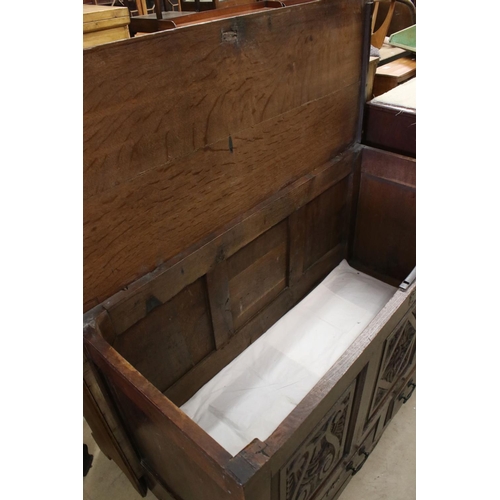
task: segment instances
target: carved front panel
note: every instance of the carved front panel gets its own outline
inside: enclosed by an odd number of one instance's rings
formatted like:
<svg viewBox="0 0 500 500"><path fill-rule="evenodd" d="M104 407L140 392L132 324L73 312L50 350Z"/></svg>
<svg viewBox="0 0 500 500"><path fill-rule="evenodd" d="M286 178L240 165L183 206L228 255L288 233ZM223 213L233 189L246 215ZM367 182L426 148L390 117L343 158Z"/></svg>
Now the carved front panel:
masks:
<svg viewBox="0 0 500 500"><path fill-rule="evenodd" d="M399 325L386 341L382 362L379 372L371 409L371 416L384 398L400 377L413 362L415 355L416 325L416 319L414 314L410 313L406 319Z"/></svg>
<svg viewBox="0 0 500 500"><path fill-rule="evenodd" d="M311 500L315 494L331 477L333 472L340 463L344 454L347 432L351 414L355 385L355 380L321 422L309 435L285 467L281 471L281 483L280 500Z"/></svg>

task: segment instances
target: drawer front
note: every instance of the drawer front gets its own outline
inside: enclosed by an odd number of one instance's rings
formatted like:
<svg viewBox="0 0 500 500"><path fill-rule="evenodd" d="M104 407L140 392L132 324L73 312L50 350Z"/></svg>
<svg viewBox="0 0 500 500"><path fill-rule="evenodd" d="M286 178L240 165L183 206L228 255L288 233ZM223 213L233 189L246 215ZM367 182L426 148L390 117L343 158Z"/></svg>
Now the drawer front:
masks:
<svg viewBox="0 0 500 500"><path fill-rule="evenodd" d="M322 498L321 494L339 475L342 471L342 460L346 455L346 443L356 385L356 381L354 381L319 424L304 441L280 473L280 500L314 500Z"/></svg>
<svg viewBox="0 0 500 500"><path fill-rule="evenodd" d="M412 370L416 362L416 313L414 307L401 321L389 336L385 342L381 363L372 399L371 407L367 422L390 396L391 392L405 374Z"/></svg>

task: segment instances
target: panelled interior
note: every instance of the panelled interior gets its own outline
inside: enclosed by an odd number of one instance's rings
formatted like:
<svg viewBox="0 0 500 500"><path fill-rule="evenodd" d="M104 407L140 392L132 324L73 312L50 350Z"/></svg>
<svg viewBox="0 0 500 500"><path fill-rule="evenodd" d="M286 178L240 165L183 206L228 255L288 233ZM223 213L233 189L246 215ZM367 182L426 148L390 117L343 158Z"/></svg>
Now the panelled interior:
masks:
<svg viewBox="0 0 500 500"><path fill-rule="evenodd" d="M416 175L415 160L390 153L383 153L377 149L365 148L362 155L359 192L352 260L352 265L356 265L363 271L396 286L403 281L416 265Z"/></svg>
<svg viewBox="0 0 500 500"><path fill-rule="evenodd" d="M346 178L327 190L326 191L304 207L305 239L304 270L311 268L316 262L328 252L344 241L346 237L346 226L347 216L349 208L347 203L350 178Z"/></svg>
<svg viewBox="0 0 500 500"><path fill-rule="evenodd" d="M348 174L340 177L305 203L263 232L253 229L258 235L229 255L221 254L214 266L162 305L152 296L146 304L149 313L114 339L113 347L153 384L179 405L184 402L300 300L342 260L352 254L351 265L391 284L398 284L414 267L414 198L413 176L404 171L415 167L392 156L374 157L380 165L367 167L362 162L369 160L370 152L355 156ZM353 248L348 249L349 229L354 230ZM356 175L360 176L359 193L354 193ZM221 337L221 323L225 333Z"/></svg>
<svg viewBox="0 0 500 500"><path fill-rule="evenodd" d="M155 308L144 318L116 338L113 347L152 383L161 391L165 390L206 356L215 349L215 342L209 308L206 283L204 276L189 285L167 302Z"/></svg>
<svg viewBox="0 0 500 500"><path fill-rule="evenodd" d="M286 288L288 271L288 233L286 219L254 240L236 253L227 260L230 302L234 328L237 330L275 298Z"/></svg>
<svg viewBox="0 0 500 500"><path fill-rule="evenodd" d="M154 385L179 405L193 395L196 390L214 375L210 365L220 365L220 359L224 358L222 369L249 344L267 330L265 325L271 315L275 321L302 298L347 255L347 229L350 210L349 186L352 181L352 172L333 184L316 197L252 240L233 254L219 261L208 277L204 274L164 304L157 304L155 297L149 299L151 310L147 315L115 338L112 346ZM221 328L217 319L228 313L231 333L224 343L217 342L215 331ZM291 239L297 240L297 231L303 233L299 249L291 253ZM299 263L293 266L296 274L294 286L291 286L290 272L293 261ZM220 288L225 290L227 297L225 304L213 296L220 296ZM215 274L219 278L209 287L206 280ZM329 255L330 259L320 266L315 266Z"/></svg>

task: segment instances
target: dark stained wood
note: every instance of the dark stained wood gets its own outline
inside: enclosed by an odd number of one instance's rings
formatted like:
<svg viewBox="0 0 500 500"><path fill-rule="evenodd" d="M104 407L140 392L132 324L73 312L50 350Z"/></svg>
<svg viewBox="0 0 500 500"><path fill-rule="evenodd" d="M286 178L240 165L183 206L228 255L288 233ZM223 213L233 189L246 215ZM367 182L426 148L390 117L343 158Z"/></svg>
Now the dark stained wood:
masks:
<svg viewBox="0 0 500 500"><path fill-rule="evenodd" d="M167 164L179 156L183 157L207 146L225 141L224 151L228 151L228 137L359 82L360 63L351 57L361 53L360 41L355 40L359 23L357 9L346 9L347 0L273 10L269 13L255 14L238 21L240 32L244 31L244 39L236 46L221 43L221 31L236 21L219 21L127 41L86 51L84 55L84 193L85 199L158 166ZM340 47L336 39L348 39L353 36L350 45ZM195 60L184 57L196 46ZM343 105L351 108L357 105L348 99ZM106 65L98 64L105 57ZM130 85L120 85L125 79ZM329 148L335 147L330 139Z"/></svg>
<svg viewBox="0 0 500 500"><path fill-rule="evenodd" d="M347 255L348 233L334 248L323 253L330 246L325 243L324 229L331 227L332 214L344 213L343 218L333 225L344 230L349 227L349 207L353 207L349 192L353 188L352 171L361 160L356 148L348 154L319 171L316 176L306 176L307 180L287 190L287 195L274 198L271 204L291 217L272 224L264 233L262 223L249 226L244 234L250 241L240 248L236 245L239 224L225 234L233 246L214 245L214 265L209 272L210 278L199 277L194 283L199 292L193 295L205 297L205 315L212 311L216 302L210 307L206 295L207 291L231 298L229 280L251 268L281 247L293 252L292 235L297 227L305 243L300 244L297 235L293 237L300 247L312 254L314 263L244 326L218 349L202 359L177 380L165 393L168 398L164 403L139 374L130 368L121 373L128 365L104 345L92 339L91 345L99 345L98 353L94 355L112 370L117 370L126 378L132 377L134 382L114 389L115 403L131 426L134 440L139 440L142 453L152 457L143 465L156 477L170 485L176 483L176 477L186 477L192 458L178 460L173 451L163 452L163 436L157 437L158 421L145 414L144 400L132 398L133 388L138 382L148 401L155 400L155 405L164 404L170 413L167 420L184 418L171 402L180 405L270 327ZM256 440L234 459L230 458L223 467L243 488L242 495L252 500L266 498L277 483L270 479L281 471L294 452L355 378L360 387L371 387L365 380L366 366L379 365L380 347L408 309L415 285L406 292L397 292L396 296L346 352L341 359L288 417L265 443ZM414 167L414 161L384 152L367 150L363 152L358 217L366 212L363 207L374 200L372 191L361 189L365 178L374 179L395 192L413 190L414 175L400 166ZM369 429L362 428L359 416L348 430L348 449L353 461L362 459L356 456L360 442L377 429L370 424L384 412L389 401L371 417ZM343 469L337 469L317 487L332 494L344 485ZM151 296L152 280L149 289L143 282L137 290L121 291L121 299L114 302L116 308L132 301L132 297ZM161 490L164 497L192 498L193 490L183 485ZM209 482L212 475L196 471L197 478L211 494L224 499L224 493ZM358 414L366 405L366 392L363 388L361 400L357 400L352 409ZM146 316L145 321L164 307L159 300L149 302L152 309ZM194 285L189 285L167 302L180 300ZM154 434L135 430L142 427L156 430ZM237 248L228 258L224 248ZM125 337L132 327L117 336L117 340ZM320 180L330 179L331 185L320 185ZM259 215L270 214L264 204ZM168 471L165 464L177 461ZM219 278L212 275L219 265ZM214 443L209 440L203 443L210 448ZM306 245L308 239L321 242ZM189 274L189 267L184 265L185 272ZM187 358L186 354L179 353L181 358ZM205 288L205 281L213 284ZM108 319L113 317L110 307ZM166 275L159 273L157 280Z"/></svg>
<svg viewBox="0 0 500 500"><path fill-rule="evenodd" d="M353 373L358 373L357 380L358 385L362 390L357 392L358 397L353 410L354 414L359 411L359 401L370 399L372 392L372 385L366 381L369 375L365 376L367 364L371 371L378 370L380 363L380 353L385 341L411 306L415 289L415 284L406 292L398 291L390 303L367 329L344 354L341 365L344 365L344 369L339 366L333 368L288 417L264 444L256 440L244 450L247 462L263 468L266 472L270 469L275 476L279 473L290 450L294 449L315 427L308 424L319 421L311 417L311 408L307 405L313 401L319 402L318 406L312 409L312 413L323 415L330 407L325 399L339 398L349 380L353 380ZM383 430L380 421L382 417L378 416L368 428L363 428L364 420L358 417L350 428L352 445L343 462L345 466L352 465L356 468L362 464L364 457L360 452L361 449L370 453L375 446ZM350 480L353 471L346 470L345 472L331 474L324 479L322 494L326 494L327 498L334 497L345 487L345 482ZM288 427L286 423L296 417L304 417L306 414L309 418L304 419L299 427ZM279 448L274 448L271 443L277 439L283 438L282 432L292 432ZM392 400L385 404L384 411L392 404ZM283 489L273 488L277 495ZM331 389L329 394L324 392L328 387ZM333 383L332 377L338 380ZM350 357L350 362L344 363Z"/></svg>
<svg viewBox="0 0 500 500"><path fill-rule="evenodd" d="M224 465L232 457L179 410L102 339L91 332L87 332L85 339L85 347L92 361L105 376L116 403L123 415L125 425L147 465L166 480L176 494L187 500L211 500L215 498L227 499L227 492L232 489L237 494L229 498L238 498L238 486L233 477L224 471Z"/></svg>
<svg viewBox="0 0 500 500"><path fill-rule="evenodd" d="M246 499L270 500L275 498L271 492L271 476L265 464L268 458L264 455L260 455L261 460L258 467L247 461L245 450L242 450L237 456L230 460L227 467L241 483L243 486L245 500ZM258 450L259 440L255 440L251 443L257 445Z"/></svg>
<svg viewBox="0 0 500 500"><path fill-rule="evenodd" d="M348 186L349 180L346 178L326 191L311 202L304 208L304 212L306 232L304 236L305 243L304 256L304 268L308 269L324 255L330 250L335 247L347 238L346 227L345 221L348 214L347 206Z"/></svg>
<svg viewBox="0 0 500 500"><path fill-rule="evenodd" d="M408 109L394 107L383 105L379 103L368 103L365 108L364 128L363 141L366 145L416 158L416 112Z"/></svg>
<svg viewBox="0 0 500 500"><path fill-rule="evenodd" d="M221 31L234 29L235 20L221 20L170 31L95 48L84 53L84 302L102 301L258 204L289 183L323 164L352 142L355 134L360 65L361 41L357 35L361 21L358 7L345 0L334 2L321 2L271 10L238 18L238 43L221 43ZM195 60L185 57L186 53L194 54ZM338 40L351 40L346 46Z"/></svg>
<svg viewBox="0 0 500 500"><path fill-rule="evenodd" d="M319 0L281 0L281 4L282 3L286 6L291 6L298 5L306 3L310 3L314 1L321 1Z"/></svg>
<svg viewBox="0 0 500 500"><path fill-rule="evenodd" d="M206 275L208 294L213 325L216 349L218 349L227 342L234 332L233 316L232 316L227 268L227 261L223 260L217 264L213 270Z"/></svg>
<svg viewBox="0 0 500 500"><path fill-rule="evenodd" d="M348 235L348 248L347 255L348 261L352 259L354 243L354 236L355 232L357 211L359 195L359 189L361 174L361 160L362 150L360 150L353 163L354 166L352 175L350 177L348 200L349 209L348 212L348 225L347 229Z"/></svg>
<svg viewBox="0 0 500 500"><path fill-rule="evenodd" d="M393 154L389 154L384 151L372 148L363 148L362 153L362 162L361 166L363 174L375 177L394 183L406 186L412 189L416 189L416 163L414 159L409 158L399 155Z"/></svg>
<svg viewBox="0 0 500 500"><path fill-rule="evenodd" d="M199 2L200 7L199 12L192 13L195 9L195 4L187 4L186 10L181 12L164 12L159 16L155 14L151 15L135 16L131 18L129 28L132 36L139 32L148 33L153 33L159 31L174 29L178 27L197 24L203 22L218 20L230 17L239 16L258 11L263 11L274 8L279 8L285 6L280 2L270 1L264 0L256 2L252 2L248 0L241 2L223 2L224 10L213 10L216 6L207 2Z"/></svg>
<svg viewBox="0 0 500 500"><path fill-rule="evenodd" d="M331 483L342 470L342 460L346 454L348 430L352 415L352 410L356 385L355 379L349 387L339 398L331 408L310 433L281 470L280 500L289 500L297 498L310 498L317 493L317 498L323 498L331 487Z"/></svg>
<svg viewBox="0 0 500 500"><path fill-rule="evenodd" d="M134 325L124 333L116 338L113 347L153 384L161 391L166 390L184 374L215 349L215 344L211 322L207 295L204 280L200 279L186 288L171 300L164 304L155 301L154 296L149 299L152 308L157 305L146 317Z"/></svg>
<svg viewBox="0 0 500 500"><path fill-rule="evenodd" d="M238 329L243 325L260 310L267 305L287 286L288 235L286 220L266 232L235 254L227 261L232 314L235 328Z"/></svg>
<svg viewBox="0 0 500 500"><path fill-rule="evenodd" d="M345 254L345 246L339 245L329 252L305 273L300 281L293 287L287 288L256 316L251 320L222 348L213 353L203 360L185 375L175 384L164 393L172 401L179 406L183 404L198 390L223 368L263 334L280 318L295 305L323 279L333 267L339 264Z"/></svg>
<svg viewBox="0 0 500 500"><path fill-rule="evenodd" d="M183 12L202 12L208 10L212 10L216 8L216 0L212 0L211 2L201 2L200 0L196 0L189 2L183 0L179 0L181 3Z"/></svg>
<svg viewBox="0 0 500 500"><path fill-rule="evenodd" d="M321 165L335 154L335 149L325 150L324 145L336 137L346 146L353 132L355 121L347 109L339 109L340 103L357 94L357 85L328 98L329 102L314 102L298 109L303 113L292 112L284 140L281 128L271 120L264 125L270 129L257 139L250 132L247 137L233 136L234 155L227 151L227 140L216 146L169 167L155 169L132 181L127 181L109 192L91 198L85 205L84 238L84 282L87 288L102 287L99 295L103 300L116 291L203 238L272 195L280 187ZM305 142L313 149L305 155ZM255 149L255 144L263 145L260 154ZM335 121L340 115L345 121L341 124ZM310 130L311 137L303 133ZM335 123L331 127L324 123Z"/></svg>
<svg viewBox="0 0 500 500"><path fill-rule="evenodd" d="M390 394L390 392L393 388L400 380L405 371L412 365L412 355L415 343L416 329L411 320L411 312L409 312L386 340L385 342L380 365L372 396L371 407L368 417L369 420L382 403Z"/></svg>
<svg viewBox="0 0 500 500"><path fill-rule="evenodd" d="M353 163L357 157L357 150L355 146L287 187L250 211L232 222L216 236L211 235L197 246L188 249L175 258L161 266L153 272L141 278L119 293L105 301L103 305L109 312L115 331L119 334L147 315L147 302L151 294L164 304L188 285L212 270L221 259L228 258L255 239L330 187L348 176L353 168ZM292 241L295 236L291 233Z"/></svg>
<svg viewBox="0 0 500 500"><path fill-rule="evenodd" d="M289 220L290 234L290 283L294 284L301 279L302 275L324 255L341 243L346 244L350 217L350 208L347 204L352 175L350 175L328 189L312 201L290 216ZM352 165L353 171L358 160L357 154L353 152Z"/></svg>
<svg viewBox="0 0 500 500"><path fill-rule="evenodd" d="M94 399L90 390L84 380L83 389L83 400L84 416L92 431L92 435L100 450L110 459L111 459L122 469L134 488L142 495L146 493L147 489L142 476L142 472L137 466L135 471L131 466L126 456L125 457L121 446L116 440L116 433L108 425L100 411L98 406Z"/></svg>
<svg viewBox="0 0 500 500"><path fill-rule="evenodd" d="M178 500L173 496L173 493L159 476L151 471L147 467L147 463L142 466L144 466L146 473L145 475L148 487L154 495L154 496L160 500Z"/></svg>
<svg viewBox="0 0 500 500"><path fill-rule="evenodd" d="M411 399L416 386L416 372L414 368L410 374L403 377L403 381L402 388L394 392L393 403L390 407L386 418L385 425L387 425L394 417L404 404Z"/></svg>
<svg viewBox="0 0 500 500"><path fill-rule="evenodd" d="M406 292L398 291L387 305L346 351L337 362L280 425L276 431L266 440L265 452L269 457L273 457L272 464L273 473L278 472L281 463L291 453L295 446L305 438L312 430L320 415L324 415L346 389L355 377L357 377L372 357L377 348L382 344L408 310L411 293L416 287L415 283ZM374 358L375 364L380 361Z"/></svg>
<svg viewBox="0 0 500 500"><path fill-rule="evenodd" d="M103 382L95 368L84 353L83 362L83 404L84 416L92 431L93 436L100 449L119 466L136 490L143 496L146 492L146 487L144 483L142 470L137 453L130 442L117 415L109 401L109 396L102 387Z"/></svg>
<svg viewBox="0 0 500 500"><path fill-rule="evenodd" d="M293 287L301 278L304 273L304 261L306 222L303 209L291 214L288 219L290 239L289 262L289 285Z"/></svg>
<svg viewBox="0 0 500 500"><path fill-rule="evenodd" d="M361 192L354 255L354 260L384 275L390 276L401 282L415 266L415 192L408 188L393 190L390 185L377 178L363 176L361 182ZM362 196L371 197L372 203Z"/></svg>
<svg viewBox="0 0 500 500"><path fill-rule="evenodd" d="M203 22L212 21L226 18L244 15L257 11L263 11L268 9L279 8L284 6L281 2L265 0L255 1L242 0L244 1L232 2L230 1L222 3L224 9L210 10L186 16L176 22L177 27L196 24Z"/></svg>
<svg viewBox="0 0 500 500"><path fill-rule="evenodd" d="M415 178L415 160L388 153L378 152L368 152L363 158L353 255L353 260L378 273L391 277L400 282L408 275L415 266L416 258L416 191L413 182ZM363 169L363 165L369 164L376 157L378 162L385 160L387 173L382 176L376 175L380 168L380 164Z"/></svg>
<svg viewBox="0 0 500 500"><path fill-rule="evenodd" d="M97 298L95 298L84 302L83 307L83 312L87 312L96 307L99 305L99 302Z"/></svg>
<svg viewBox="0 0 500 500"><path fill-rule="evenodd" d="M160 288L155 284L155 280L163 280L164 275L160 274L149 281L149 287L141 286L139 296L133 290L121 292L122 300L115 305L117 309L109 308L109 315L114 319L121 319L123 309L144 300L145 317L123 332L120 327L114 347L133 365L179 406L197 390L296 303L346 255L346 238L328 238L329 245L322 247L322 251L316 255L308 273L301 269L301 279L286 294L282 294L286 285L290 225L285 219L258 236L262 226L249 226L257 237L226 260L226 247L231 254L231 247L213 246L218 251L215 260L220 262L207 275L211 318L214 325L222 332L218 344L209 343L202 353L206 355L217 346L218 350L202 361L193 357L184 338L183 328L203 339L201 331L207 331L206 340L211 341L207 323L204 330L193 328L192 319L200 314L206 323L207 314L202 277L197 279L197 292L193 294L193 284L163 304L165 297L155 292L172 288L167 280ZM302 204L315 195L326 206L316 212L307 204L296 213L304 220L304 225L311 223L304 241L322 241L324 228L330 228L334 234L345 229L349 214L346 209L347 177L358 154L356 150L348 153L312 176L308 176L305 184L300 182L288 190L288 194L273 201L279 212L286 208L285 214L294 209L292 194ZM223 345L230 336L228 306L237 329L256 316L228 345ZM226 238L234 244L237 240L231 233L238 230L236 225ZM189 266L184 265L181 269L187 276L191 275ZM197 269L200 259L192 259L193 264ZM315 225L314 218L325 221ZM198 297L197 302L192 302L193 295ZM179 318L172 325L172 318ZM269 213L265 206L264 215Z"/></svg>
<svg viewBox="0 0 500 500"><path fill-rule="evenodd" d="M93 318L95 318L95 327L97 332L111 345L113 345L116 339L117 333L115 329L112 321L108 312L105 308L100 309L98 313L97 310Z"/></svg>

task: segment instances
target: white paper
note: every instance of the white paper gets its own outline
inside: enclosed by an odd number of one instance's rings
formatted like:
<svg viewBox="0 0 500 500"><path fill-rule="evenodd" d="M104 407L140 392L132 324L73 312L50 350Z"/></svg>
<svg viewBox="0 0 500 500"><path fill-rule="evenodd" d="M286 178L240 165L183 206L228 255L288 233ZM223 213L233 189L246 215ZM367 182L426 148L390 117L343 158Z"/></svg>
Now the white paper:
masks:
<svg viewBox="0 0 500 500"><path fill-rule="evenodd" d="M395 288L351 268L346 261L342 261L314 290L195 394L181 409L230 453L234 456L254 439L266 440L279 425L340 357L394 294Z"/></svg>

